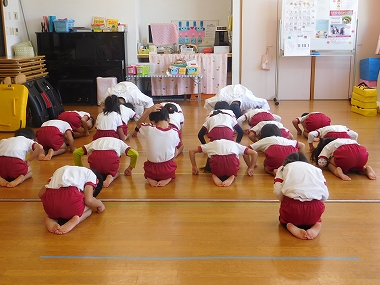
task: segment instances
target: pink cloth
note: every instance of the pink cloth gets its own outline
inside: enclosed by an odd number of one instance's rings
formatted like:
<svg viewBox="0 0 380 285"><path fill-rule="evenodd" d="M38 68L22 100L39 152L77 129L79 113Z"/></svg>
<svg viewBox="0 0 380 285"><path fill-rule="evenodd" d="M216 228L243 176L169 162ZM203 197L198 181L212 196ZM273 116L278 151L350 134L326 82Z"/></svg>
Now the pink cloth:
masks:
<svg viewBox="0 0 380 285"><path fill-rule="evenodd" d="M172 23L151 23L150 25L151 29L153 44L156 45L164 45L177 44L179 39L178 32L178 27L176 24Z"/></svg>
<svg viewBox="0 0 380 285"><path fill-rule="evenodd" d="M187 61L194 60L197 62L200 68L200 73L204 76L201 80L201 93L206 94L217 94L221 89L227 85L227 54L212 54L214 53L207 54L198 53L194 54L149 54L149 61L151 65L151 68L154 74L165 74L169 65L179 59L183 59ZM155 96L180 95L198 94L198 85L190 78L182 78L179 76L175 78L152 78L152 95Z"/></svg>

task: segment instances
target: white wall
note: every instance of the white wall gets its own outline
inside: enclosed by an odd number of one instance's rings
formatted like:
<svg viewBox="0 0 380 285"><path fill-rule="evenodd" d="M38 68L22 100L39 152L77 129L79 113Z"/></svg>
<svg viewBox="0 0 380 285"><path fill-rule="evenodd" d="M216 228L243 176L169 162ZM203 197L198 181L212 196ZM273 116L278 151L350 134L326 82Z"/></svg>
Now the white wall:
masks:
<svg viewBox="0 0 380 285"><path fill-rule="evenodd" d="M276 48L269 49L273 58L272 68L269 72L260 69L261 56L265 51L267 44L276 47L278 25L281 15L281 0L242 0L242 53L241 64L242 70L241 83L253 91L256 96L268 99L273 99L276 93L275 87L276 77ZM359 22L357 33L358 35L355 71L356 78L352 80L354 64L353 58L347 57L317 57L316 64L314 99L344 99L349 97L352 84L359 81L359 62L361 58L376 57L374 53L380 31L380 17L378 16L379 6L378 0L359 0L358 16ZM278 100L291 100L295 99L306 100L310 99L310 84L311 62L310 57L296 57L292 58L281 58L279 62L278 85Z"/></svg>
<svg viewBox="0 0 380 285"><path fill-rule="evenodd" d="M91 26L92 16L103 16L107 18L116 18L122 23L128 23L128 62L137 62L137 42L144 40L146 41L148 30L147 25L152 22L170 22L171 20L186 19L194 20L198 19L215 20L219 20L221 24L227 24L227 19L230 6L230 0L205 1L201 0L186 1L180 0L111 0L107 1L91 0L67 0L63 1L53 0L22 0L21 2L24 8L25 16L28 26L30 36L36 47L36 39L35 32L41 31L40 23L42 20L42 16L54 15L58 18L69 18L75 20L75 26Z"/></svg>
<svg viewBox="0 0 380 285"><path fill-rule="evenodd" d="M5 26L5 39L7 48L6 50L8 57L12 57L13 55L12 45L29 40L26 33L26 29L23 16L22 17L22 12L19 5L18 6L18 1L9 1L8 7L3 7L4 18Z"/></svg>
<svg viewBox="0 0 380 285"><path fill-rule="evenodd" d="M170 22L173 20L218 20L220 26L226 26L228 18L231 0L222 0L206 1L202 0L184 1L179 0L175 1L171 0L144 0L139 2L141 14L139 14L138 21L140 28L140 39L143 44L147 44L148 40L148 25L151 23Z"/></svg>

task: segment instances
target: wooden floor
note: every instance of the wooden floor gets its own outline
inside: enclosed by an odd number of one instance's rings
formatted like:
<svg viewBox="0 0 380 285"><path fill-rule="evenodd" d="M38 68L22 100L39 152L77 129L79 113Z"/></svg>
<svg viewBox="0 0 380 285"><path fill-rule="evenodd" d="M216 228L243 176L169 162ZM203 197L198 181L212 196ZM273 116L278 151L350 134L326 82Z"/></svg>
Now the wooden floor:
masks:
<svg viewBox="0 0 380 285"><path fill-rule="evenodd" d="M265 173L262 166L263 154L259 155L259 165L253 177L245 176L245 167L242 160L239 175L229 188L215 187L209 173L192 176L188 150L199 145L197 134L208 112L195 101L179 101L185 113L185 124L183 133L184 153L177 157L177 178L167 186L160 188L151 188L144 179L142 165L146 158L143 141L135 137L126 142L140 153L140 157L131 177L121 176L99 194L107 209L101 214L94 214L67 234L60 236L49 233L45 228L43 221L45 214L36 193L59 166L73 163L72 155L68 153L55 157L49 162L32 161L33 177L14 189L0 188L0 284L236 284L380 284L380 220L380 178L372 182L363 175L349 174L353 181L342 181L324 169L331 198L327 201L320 235L314 240L298 240L278 224L278 212L279 204L273 193L273 177ZM304 112L315 111L324 112L332 118L332 124L344 124L359 133L359 143L367 147L370 155L368 164L380 175L380 122L379 117L366 117L350 112L349 100L339 101L283 101L277 106L270 102L272 112L281 116L283 124L302 142L307 140L297 135L290 121ZM66 110L79 110L88 111L95 117L101 110L96 106L65 106ZM75 140L75 146L79 147L91 140L92 136ZM196 154L198 166L203 166L206 160L204 154ZM121 170L128 166L128 157L122 156ZM1 133L0 138L14 136L9 133ZM251 144L245 135L241 144ZM86 157L83 164L88 165Z"/></svg>

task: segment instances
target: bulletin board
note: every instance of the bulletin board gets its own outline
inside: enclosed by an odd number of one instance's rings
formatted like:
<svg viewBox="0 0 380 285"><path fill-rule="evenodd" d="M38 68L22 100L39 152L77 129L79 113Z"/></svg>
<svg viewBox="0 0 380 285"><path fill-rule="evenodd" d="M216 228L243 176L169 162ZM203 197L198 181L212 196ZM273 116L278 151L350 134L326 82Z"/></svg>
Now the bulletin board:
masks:
<svg viewBox="0 0 380 285"><path fill-rule="evenodd" d="M171 23L178 25L179 35L179 40L178 44L193 44L199 46L213 46L215 38L215 32L216 28L219 24L219 20L172 20Z"/></svg>
<svg viewBox="0 0 380 285"><path fill-rule="evenodd" d="M283 51L285 56L309 56L311 51L351 51L355 49L355 44L357 24L358 4L358 0L310 0L306 1L290 0L282 0L282 15L281 24L280 47Z"/></svg>

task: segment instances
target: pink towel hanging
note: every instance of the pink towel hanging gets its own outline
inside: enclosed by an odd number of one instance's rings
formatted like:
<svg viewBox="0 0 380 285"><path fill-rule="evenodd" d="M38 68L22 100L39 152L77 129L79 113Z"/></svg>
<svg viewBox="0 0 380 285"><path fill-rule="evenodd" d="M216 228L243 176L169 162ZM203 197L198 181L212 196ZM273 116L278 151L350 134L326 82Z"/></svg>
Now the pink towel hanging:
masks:
<svg viewBox="0 0 380 285"><path fill-rule="evenodd" d="M152 23L150 24L152 35L153 44L158 46L160 45L164 45L177 44L179 36L178 35L178 27L176 24L172 23Z"/></svg>

